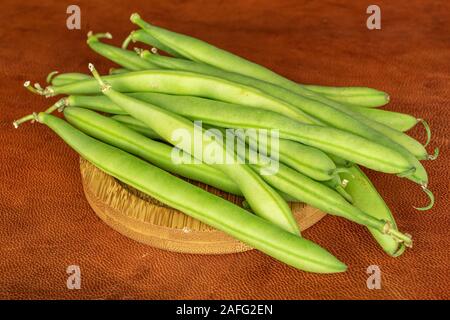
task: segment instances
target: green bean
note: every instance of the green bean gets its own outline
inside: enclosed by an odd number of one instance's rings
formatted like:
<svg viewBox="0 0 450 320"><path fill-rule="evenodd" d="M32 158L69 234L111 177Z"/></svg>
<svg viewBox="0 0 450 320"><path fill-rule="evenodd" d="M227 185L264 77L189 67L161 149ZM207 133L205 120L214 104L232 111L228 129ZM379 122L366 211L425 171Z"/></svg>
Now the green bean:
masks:
<svg viewBox="0 0 450 320"><path fill-rule="evenodd" d="M90 68L99 84L102 93L128 113L134 117L141 120L163 138L172 144L176 145L182 150L207 163L211 163L225 174L237 184L246 199L255 213L293 233L299 234L298 226L287 203L276 191L269 186L254 172L246 165L235 162L216 164L215 157L207 151L212 149L218 152L222 151L223 155L230 155L234 160L235 154L229 154L229 150L215 139L208 138L202 129L196 128L192 122L178 115L148 103L133 98L125 95L113 89L110 84L106 85L94 68L91 63ZM175 131L184 130L194 140L178 142L178 138L173 136ZM192 151L198 149L195 145L202 147L199 155Z"/></svg>
<svg viewBox="0 0 450 320"><path fill-rule="evenodd" d="M241 196L242 194L236 184L220 171L204 163L196 163L192 160L189 164L175 164L172 160L171 155L173 147L163 143L144 138L143 136L115 120L85 109L74 107L64 108L64 115L68 122L83 132L104 142L117 147L133 154L165 170L193 180L202 182L224 191Z"/></svg>
<svg viewBox="0 0 450 320"><path fill-rule="evenodd" d="M352 167L351 166L354 164L349 161L343 158L336 156L332 154L327 154L330 159L337 165L335 166L346 168Z"/></svg>
<svg viewBox="0 0 450 320"><path fill-rule="evenodd" d="M347 105L352 111L360 113L369 118L373 120L384 124L392 128L403 132L407 131L413 127L418 123L418 119L410 115L402 113L378 109L365 108L354 106Z"/></svg>
<svg viewBox="0 0 450 320"><path fill-rule="evenodd" d="M297 236L284 230L261 218L251 214L247 211L223 199L178 178L144 161L121 150L103 143L80 132L61 119L45 113L40 113L35 116L37 121L46 124L70 146L82 156L105 172L166 204L187 214L200 221L225 232L239 240L265 253L282 262L301 270L319 273L331 273L342 272L346 270L346 266L327 251L311 241Z"/></svg>
<svg viewBox="0 0 450 320"><path fill-rule="evenodd" d="M109 73L110 74L120 74L130 72L130 70L123 68L110 68Z"/></svg>
<svg viewBox="0 0 450 320"><path fill-rule="evenodd" d="M383 219L389 222L393 228L397 228L395 220L390 210L369 179L357 166L353 166L348 173L342 173L341 177L349 181L346 187L346 191L352 196L354 206L371 215L379 219ZM404 245L394 240L390 237L370 227L369 230L377 242L378 242L385 252L394 257L401 255L405 249Z"/></svg>
<svg viewBox="0 0 450 320"><path fill-rule="evenodd" d="M47 83L51 83L50 84L55 86L59 86L71 83L78 81L90 79L93 78L89 75L88 75L81 73L77 73L73 72L71 73L67 73L57 74L57 71L53 71L48 75L47 79Z"/></svg>
<svg viewBox="0 0 450 320"><path fill-rule="evenodd" d="M122 115L118 114L120 115L115 115L111 116L111 118L121 123L131 129L151 139L156 140L162 140L162 138L158 135L151 129L146 126L140 121L130 116L126 115Z"/></svg>
<svg viewBox="0 0 450 320"><path fill-rule="evenodd" d="M106 38L110 39L112 38L111 34L107 33L101 34L93 34L89 31L88 36L87 43L91 49L103 56L124 67L131 70L151 69L155 67L149 62L142 59L135 54L131 51L126 50L109 45L103 43L98 40L101 38Z"/></svg>
<svg viewBox="0 0 450 320"><path fill-rule="evenodd" d="M366 108L370 108L383 106L390 102L390 96L386 93L375 89L364 87L334 87L326 86L308 85L304 85L305 88L309 90L323 95L329 99L345 104L349 104L353 106L357 106Z"/></svg>
<svg viewBox="0 0 450 320"><path fill-rule="evenodd" d="M179 103L180 96L172 97L168 95L160 95L152 93L138 93L129 95L159 106L194 120L198 119L215 126L226 128L278 129L281 138L297 141L301 143L341 157L375 170L390 173L400 173L409 172L412 168L408 161L396 151L351 133L334 128L303 124L277 113L271 111L246 107L239 105L231 104L193 97L183 97L183 103ZM95 105L98 110L113 113L120 108L104 98L92 97L85 97L79 105L69 102L68 105L87 107ZM68 100L81 99L70 96ZM114 86L115 82L109 82Z"/></svg>

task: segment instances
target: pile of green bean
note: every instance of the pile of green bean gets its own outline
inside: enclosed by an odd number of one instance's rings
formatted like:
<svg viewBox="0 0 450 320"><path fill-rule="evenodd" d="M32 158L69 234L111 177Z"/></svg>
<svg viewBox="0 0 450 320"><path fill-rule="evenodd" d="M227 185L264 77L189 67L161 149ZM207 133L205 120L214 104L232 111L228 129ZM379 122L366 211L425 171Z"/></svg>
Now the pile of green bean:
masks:
<svg viewBox="0 0 450 320"><path fill-rule="evenodd" d="M363 87L331 87L296 83L266 68L195 38L154 26L142 20L138 14L133 14L130 20L140 28L130 34L120 48L101 42L101 38L112 38L109 33L97 34L89 33L87 43L92 50L119 65L106 76L100 76L93 64L88 65L92 74L51 72L46 79L49 84L46 88L26 82L25 87L34 93L47 97L66 95L45 111L28 115L14 122L15 127L29 120L45 124L83 157L107 173L170 206L223 231L281 261L301 270L320 273L345 272L346 266L329 252L303 237L288 205L288 201L301 201L333 215L339 216L366 227L386 253L395 258L412 245L411 236L398 230L394 217L382 198L359 166L409 179L419 185L429 197L430 203L418 210L428 210L433 206L434 198L428 187L428 175L420 160L434 160L438 154L429 155L425 149L431 138L430 129L425 121L406 114L378 109L389 102L389 97L385 92ZM277 170L271 174L261 174L268 166L268 159L261 154L252 162L240 158L216 137L227 135L228 129L258 129L277 130L280 140L275 144L256 137L235 135L236 140L251 148L255 144L279 155ZM187 182L180 177L192 179L244 198L244 209ZM428 133L425 146L404 133L421 122ZM215 150L236 161L216 162L207 150ZM174 132L181 129L196 138L180 144ZM150 46L150 50L126 48L133 41ZM173 159L174 150L189 162L176 163ZM51 114L56 110L63 111L65 121ZM199 154L192 152L199 143L203 146ZM202 120L203 128L195 125Z"/></svg>

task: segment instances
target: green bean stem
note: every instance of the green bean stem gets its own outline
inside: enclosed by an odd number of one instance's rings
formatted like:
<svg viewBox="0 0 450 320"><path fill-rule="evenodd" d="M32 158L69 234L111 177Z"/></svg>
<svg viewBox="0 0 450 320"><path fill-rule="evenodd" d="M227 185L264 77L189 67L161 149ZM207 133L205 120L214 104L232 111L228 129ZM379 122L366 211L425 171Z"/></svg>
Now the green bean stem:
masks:
<svg viewBox="0 0 450 320"><path fill-rule="evenodd" d="M110 39L112 38L111 34L107 33L99 34L94 34L90 31L88 34L87 43L91 49L103 56L119 64L128 69L132 70L151 69L155 66L149 62L142 59L131 51L122 49L117 47L105 44L99 41L100 38L105 38Z"/></svg>
<svg viewBox="0 0 450 320"><path fill-rule="evenodd" d="M122 45L122 48L125 49L127 48L130 42L141 42L149 44L159 49L168 53L172 56L182 58L182 56L175 51L166 46L150 35L146 32L142 30L136 30L131 32L129 36L125 39Z"/></svg>

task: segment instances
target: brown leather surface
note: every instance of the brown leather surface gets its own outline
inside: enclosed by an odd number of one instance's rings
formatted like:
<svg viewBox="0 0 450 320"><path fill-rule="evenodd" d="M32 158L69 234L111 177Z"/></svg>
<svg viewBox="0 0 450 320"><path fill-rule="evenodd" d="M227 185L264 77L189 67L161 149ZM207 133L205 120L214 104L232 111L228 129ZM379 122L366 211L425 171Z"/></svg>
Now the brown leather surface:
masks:
<svg viewBox="0 0 450 320"><path fill-rule="evenodd" d="M377 1L382 11L382 30L370 31L365 26L367 1L178 1L156 1L135 3L114 1L81 1L82 30L68 31L65 26L67 2L61 1L22 1L2 0L0 10L0 40L1 154L0 186L0 298L119 298L177 299L182 298L302 299L355 298L370 299L449 298L450 262L449 217L449 169L450 7L448 1ZM413 210L412 205L422 205L426 199L417 186L396 177L370 172L370 176L394 212L400 228L414 235L415 246L398 259L387 257L377 246L364 228L335 217L328 217L303 234L324 246L349 265L348 273L334 275L317 275L305 273L286 266L256 251L220 256L200 256L165 252L132 241L112 230L93 213L83 195L77 155L48 129L36 124L13 129L11 122L19 116L46 108L50 102L26 92L22 86L24 79L42 82L50 70L86 72L88 62L94 62L103 73L112 65L90 51L85 44L85 34L91 29L97 32L109 31L115 36L114 43L118 44L134 28L127 18L134 10L155 24L196 36L267 66L299 82L335 85L364 85L387 91L393 97L388 109L411 113L430 122L434 133L431 145L441 147L441 158L426 164L437 203L433 210L423 213ZM381 290L368 290L366 268L374 263L382 269L382 286ZM68 290L66 268L71 264L79 265L82 273L81 290ZM410 133L423 140L424 132L417 127Z"/></svg>

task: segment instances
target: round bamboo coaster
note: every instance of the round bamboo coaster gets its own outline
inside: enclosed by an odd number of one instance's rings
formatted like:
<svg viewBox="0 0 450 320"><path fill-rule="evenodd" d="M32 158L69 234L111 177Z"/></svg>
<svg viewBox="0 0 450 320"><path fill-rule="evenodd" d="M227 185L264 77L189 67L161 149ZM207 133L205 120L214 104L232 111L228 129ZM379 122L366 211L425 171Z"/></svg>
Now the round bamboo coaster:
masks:
<svg viewBox="0 0 450 320"><path fill-rule="evenodd" d="M161 203L155 199L127 185L108 175L87 161L81 158L80 167L84 190L87 200L97 215L113 229L130 238L157 248L178 252L196 254L220 254L240 252L251 250L252 248L226 234ZM301 230L309 228L324 217L326 213L301 203L290 204ZM189 181L203 188L236 204L241 206L242 198L218 190L202 183Z"/></svg>

